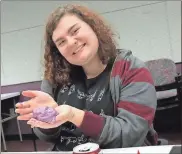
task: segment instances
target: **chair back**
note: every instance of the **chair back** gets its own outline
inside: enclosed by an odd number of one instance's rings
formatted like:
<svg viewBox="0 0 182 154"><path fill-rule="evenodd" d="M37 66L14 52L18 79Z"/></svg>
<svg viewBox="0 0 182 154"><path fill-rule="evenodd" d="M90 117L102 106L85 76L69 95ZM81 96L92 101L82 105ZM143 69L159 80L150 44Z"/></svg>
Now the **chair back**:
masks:
<svg viewBox="0 0 182 154"><path fill-rule="evenodd" d="M155 86L159 86L172 83L175 81L175 77L177 76L176 66L174 62L175 61L169 60L171 59L162 58L161 59L153 60L152 60L145 62L149 70L150 71L154 81Z"/></svg>

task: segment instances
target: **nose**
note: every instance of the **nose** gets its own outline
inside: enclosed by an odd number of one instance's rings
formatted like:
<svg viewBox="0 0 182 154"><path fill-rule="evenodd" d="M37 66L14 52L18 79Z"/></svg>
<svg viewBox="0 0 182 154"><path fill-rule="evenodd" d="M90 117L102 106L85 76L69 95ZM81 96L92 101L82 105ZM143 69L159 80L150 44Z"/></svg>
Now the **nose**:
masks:
<svg viewBox="0 0 182 154"><path fill-rule="evenodd" d="M74 46L78 44L78 42L75 38L71 37L70 38L69 36L68 41L69 46Z"/></svg>

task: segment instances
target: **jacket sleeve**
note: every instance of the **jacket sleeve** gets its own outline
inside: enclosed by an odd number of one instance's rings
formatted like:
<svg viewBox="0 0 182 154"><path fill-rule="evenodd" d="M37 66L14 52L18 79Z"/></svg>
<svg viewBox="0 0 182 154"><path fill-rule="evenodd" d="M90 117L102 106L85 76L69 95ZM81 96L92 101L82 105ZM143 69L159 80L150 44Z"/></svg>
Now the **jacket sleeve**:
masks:
<svg viewBox="0 0 182 154"><path fill-rule="evenodd" d="M46 129L36 128L37 127L33 128L33 130L36 135L39 139L52 142L59 137L60 131L61 131L61 127L54 128L50 129ZM51 83L47 80L43 80L41 84L41 91L45 92L46 93L47 93L53 97L53 87Z"/></svg>
<svg viewBox="0 0 182 154"><path fill-rule="evenodd" d="M150 73L142 61L131 55L131 53L127 53L125 57L120 57L115 61L112 72L111 79L111 85L109 86L114 86L116 96L119 100L116 105L117 110L117 114L115 117L107 116L108 115L103 116L97 115L86 111L83 121L80 128L85 134L89 136L102 146L108 148L118 148L125 147L142 146L152 123L154 118L157 102L156 93L152 78Z"/></svg>

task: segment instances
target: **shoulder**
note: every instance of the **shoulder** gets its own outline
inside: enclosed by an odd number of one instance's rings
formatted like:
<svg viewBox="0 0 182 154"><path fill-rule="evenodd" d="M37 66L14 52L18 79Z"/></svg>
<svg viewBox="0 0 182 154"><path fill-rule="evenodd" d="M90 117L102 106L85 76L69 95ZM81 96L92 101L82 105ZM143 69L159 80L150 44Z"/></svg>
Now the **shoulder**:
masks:
<svg viewBox="0 0 182 154"><path fill-rule="evenodd" d="M56 87L56 85L52 84L49 80L45 79L43 79L41 83L41 88L40 86L41 91L45 92L51 95L53 95L53 92Z"/></svg>
<svg viewBox="0 0 182 154"><path fill-rule="evenodd" d="M129 66L124 68L127 69L132 69L133 67L137 68L141 68L142 67L147 68L145 63L140 59L138 57L134 56L131 50L123 49L118 49L117 56L114 64L117 66L117 65L121 66L123 65L127 66L125 65Z"/></svg>
<svg viewBox="0 0 182 154"><path fill-rule="evenodd" d="M138 57L134 56L131 50L122 49L118 49L117 55L114 62L112 72L113 74L116 70L117 73L123 73L132 69L138 69L142 68L148 70L147 66L146 66L145 62L144 62L140 59Z"/></svg>
<svg viewBox="0 0 182 154"><path fill-rule="evenodd" d="M144 62L138 58L134 56L130 50L129 50L122 49L118 50L118 53L114 63L113 68L111 74L113 75L110 77L116 77L118 76L124 82L129 81L133 82L134 81L142 81L140 82L146 81L151 83L152 84L153 84L153 80L150 72L145 63L146 62Z"/></svg>
<svg viewBox="0 0 182 154"><path fill-rule="evenodd" d="M117 51L117 55L116 59L120 60L118 59L124 59L132 55L132 51L131 50L123 49L118 49Z"/></svg>

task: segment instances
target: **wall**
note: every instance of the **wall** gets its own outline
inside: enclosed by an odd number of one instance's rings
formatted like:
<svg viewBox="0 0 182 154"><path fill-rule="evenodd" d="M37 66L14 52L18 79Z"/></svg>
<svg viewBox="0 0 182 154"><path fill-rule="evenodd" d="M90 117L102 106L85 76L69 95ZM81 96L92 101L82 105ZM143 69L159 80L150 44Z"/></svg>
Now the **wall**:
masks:
<svg viewBox="0 0 182 154"><path fill-rule="evenodd" d="M63 1L2 1L2 12L1 17L2 21L1 28L1 49L2 53L1 68L1 85L4 86L15 84L19 84L41 80L43 70L42 66L43 44L43 36L44 24L49 13L59 5L62 5L68 3L76 3L85 5L93 9L102 15L113 27L120 37L120 40L118 37L118 47L132 50L134 54L144 61L163 57L170 58L177 62L181 61L180 57L181 45L181 30L180 26L181 20L180 14L181 10L181 6L179 1L169 2L171 1L97 1L84 1L86 2L72 1L69 2Z"/></svg>

